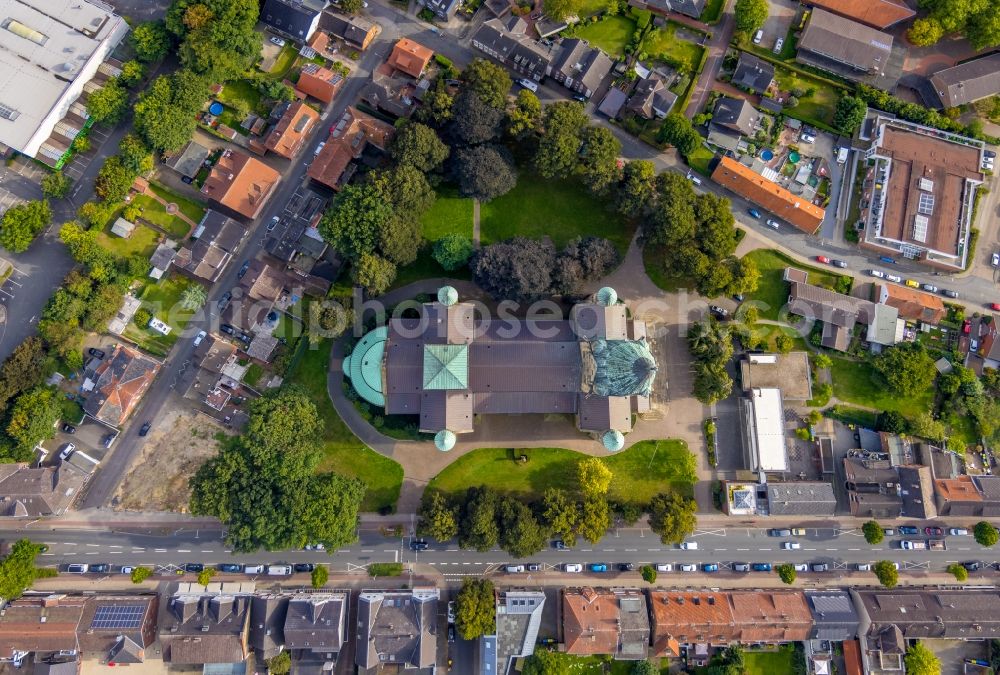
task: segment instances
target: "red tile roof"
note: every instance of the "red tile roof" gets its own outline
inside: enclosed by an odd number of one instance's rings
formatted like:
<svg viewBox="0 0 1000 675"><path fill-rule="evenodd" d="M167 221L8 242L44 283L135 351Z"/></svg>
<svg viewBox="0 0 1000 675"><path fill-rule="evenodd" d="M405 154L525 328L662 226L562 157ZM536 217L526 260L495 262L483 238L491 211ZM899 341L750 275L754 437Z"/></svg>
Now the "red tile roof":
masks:
<svg viewBox="0 0 1000 675"><path fill-rule="evenodd" d="M329 104L336 95L345 80L340 74L314 64L307 64L301 71L296 87L300 91L309 96Z"/></svg>
<svg viewBox="0 0 1000 675"><path fill-rule="evenodd" d="M280 179L280 174L262 162L239 151L230 149L224 152L203 185L202 192L215 202L249 219L254 219L260 213Z"/></svg>
<svg viewBox="0 0 1000 675"><path fill-rule="evenodd" d="M348 107L322 150L309 167L307 174L316 181L337 190L341 188L340 180L351 161L360 157L369 143L380 149L386 149L395 132L391 125L363 113L352 107Z"/></svg>
<svg viewBox="0 0 1000 675"><path fill-rule="evenodd" d="M278 122L268 136L265 143L267 149L287 159L293 158L299 151L302 145L319 120L321 115L299 100L290 104Z"/></svg>
<svg viewBox="0 0 1000 675"><path fill-rule="evenodd" d="M811 203L808 199L794 194L731 158L723 156L712 175L713 180L767 210L777 217L810 234L818 230L825 215L824 209Z"/></svg>
<svg viewBox="0 0 1000 675"><path fill-rule="evenodd" d="M387 62L391 67L415 78L419 78L433 56L433 51L406 37L397 42Z"/></svg>
<svg viewBox="0 0 1000 675"><path fill-rule="evenodd" d="M885 29L895 24L915 16L916 12L902 3L891 0L808 0L808 4L820 8L878 29Z"/></svg>
<svg viewBox="0 0 1000 675"><path fill-rule="evenodd" d="M138 403L158 373L161 364L135 350L117 344L113 351L94 371L94 388L84 403L85 411L99 420L116 427L124 422Z"/></svg>
<svg viewBox="0 0 1000 675"><path fill-rule="evenodd" d="M725 593L674 591L650 591L650 613L653 620L652 632L653 656L679 656L681 644L701 643L725 645L738 639L732 608Z"/></svg>

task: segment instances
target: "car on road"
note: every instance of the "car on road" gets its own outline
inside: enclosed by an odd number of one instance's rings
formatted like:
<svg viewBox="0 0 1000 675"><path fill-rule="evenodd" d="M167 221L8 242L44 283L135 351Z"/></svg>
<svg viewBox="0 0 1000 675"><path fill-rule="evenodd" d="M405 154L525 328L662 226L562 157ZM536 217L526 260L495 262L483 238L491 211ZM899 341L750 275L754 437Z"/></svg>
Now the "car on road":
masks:
<svg viewBox="0 0 1000 675"><path fill-rule="evenodd" d="M750 572L750 567L749 563L742 562L733 563L733 570L737 572L746 573Z"/></svg>
<svg viewBox="0 0 1000 675"><path fill-rule="evenodd" d="M679 565L678 569L682 572L693 572L697 571L697 565L689 563L686 563Z"/></svg>
<svg viewBox="0 0 1000 675"><path fill-rule="evenodd" d="M974 561L969 561L961 563L966 570L970 572L974 572L978 571L981 567L981 563Z"/></svg>
<svg viewBox="0 0 1000 675"><path fill-rule="evenodd" d="M949 289L943 289L942 292L945 296L956 300L959 296L959 292Z"/></svg>
<svg viewBox="0 0 1000 675"><path fill-rule="evenodd" d="M89 569L89 565L85 564L76 563L67 565L66 572L72 574L83 574L88 573Z"/></svg>
<svg viewBox="0 0 1000 675"><path fill-rule="evenodd" d="M634 563L619 563L617 566L618 570L623 572L634 571L635 567Z"/></svg>
<svg viewBox="0 0 1000 675"><path fill-rule="evenodd" d="M572 99L577 102L586 103L588 99L584 96L580 94L572 95Z"/></svg>
<svg viewBox="0 0 1000 675"><path fill-rule="evenodd" d="M191 573L201 573L205 568L203 564L197 563L188 563L184 565L184 571Z"/></svg>
<svg viewBox="0 0 1000 675"><path fill-rule="evenodd" d="M929 536L940 536L943 534L943 530L941 527L933 526L929 526L924 528L924 533Z"/></svg>
<svg viewBox="0 0 1000 675"><path fill-rule="evenodd" d="M879 270L873 269L868 270L868 274L873 277L880 278L885 278L886 274Z"/></svg>
<svg viewBox="0 0 1000 675"><path fill-rule="evenodd" d="M267 566L267 575L272 576L287 576L292 574L292 566L285 564L273 564Z"/></svg>
<svg viewBox="0 0 1000 675"><path fill-rule="evenodd" d="M99 563L95 564L91 564L89 570L91 573L95 573L102 574L109 573L111 569L111 565L108 563Z"/></svg>
<svg viewBox="0 0 1000 675"><path fill-rule="evenodd" d="M720 319L724 319L728 318L729 314L728 310L719 306L715 305L710 305L708 309L713 316Z"/></svg>
<svg viewBox="0 0 1000 675"><path fill-rule="evenodd" d="M884 536L896 536L896 529L891 527L884 527L883 530Z"/></svg>
<svg viewBox="0 0 1000 675"><path fill-rule="evenodd" d="M250 265L250 260L245 260L240 269L237 276L241 280L248 270Z"/></svg>
<svg viewBox="0 0 1000 675"><path fill-rule="evenodd" d="M780 225L778 221L777 221L773 219L769 218L766 220L766 224L770 227L776 230L780 229Z"/></svg>
<svg viewBox="0 0 1000 675"><path fill-rule="evenodd" d="M781 528L775 528L768 531L768 535L772 537L787 537L792 535L791 529Z"/></svg>
<svg viewBox="0 0 1000 675"><path fill-rule="evenodd" d="M794 536L806 536L807 533L805 528L792 528L791 533Z"/></svg>
<svg viewBox="0 0 1000 675"><path fill-rule="evenodd" d="M314 156L318 156L322 151L326 144L325 140L324 142L319 143L315 150L314 151Z"/></svg>
<svg viewBox="0 0 1000 675"><path fill-rule="evenodd" d="M264 571L264 565L258 564L248 564L243 566L243 571L245 574L252 575L262 574Z"/></svg>
<svg viewBox="0 0 1000 675"><path fill-rule="evenodd" d="M900 526L897 528L900 535L914 535L919 534L919 529L914 526Z"/></svg>
<svg viewBox="0 0 1000 675"><path fill-rule="evenodd" d="M456 638L456 631L454 625L449 625L447 634L449 643L455 642Z"/></svg>
<svg viewBox="0 0 1000 675"><path fill-rule="evenodd" d="M568 563L564 565L564 571L568 573L578 573L582 572L582 565L578 563Z"/></svg>
<svg viewBox="0 0 1000 675"><path fill-rule="evenodd" d="M226 309L232 298L232 292L227 290L220 298L217 304L218 310L221 312Z"/></svg>
<svg viewBox="0 0 1000 675"><path fill-rule="evenodd" d="M565 544L563 540L554 540L551 546L557 550L568 550L571 548Z"/></svg>
<svg viewBox="0 0 1000 675"><path fill-rule="evenodd" d="M914 288L919 288L921 283L916 280L912 279L906 279L904 283L907 287Z"/></svg>
<svg viewBox="0 0 1000 675"><path fill-rule="evenodd" d="M825 572L829 571L829 565L826 563L813 563L812 566L812 572Z"/></svg>
<svg viewBox="0 0 1000 675"><path fill-rule="evenodd" d="M827 256L817 255L815 258L817 262L819 262L825 264L829 264L830 260Z"/></svg>
<svg viewBox="0 0 1000 675"><path fill-rule="evenodd" d="M589 565L589 571L593 573L604 573L608 571L607 565L603 563L594 563Z"/></svg>
<svg viewBox="0 0 1000 675"><path fill-rule="evenodd" d="M871 571L871 563L857 563L854 568L858 571Z"/></svg>
<svg viewBox="0 0 1000 675"><path fill-rule="evenodd" d="M424 539L413 539L410 543L410 549L416 551L421 551L429 549L429 543Z"/></svg>
<svg viewBox="0 0 1000 675"><path fill-rule="evenodd" d="M511 574L524 573L525 569L524 565L516 564L505 565L505 571Z"/></svg>
<svg viewBox="0 0 1000 675"><path fill-rule="evenodd" d="M142 424L139 430L138 435L141 437L145 437L151 429L151 421L147 421Z"/></svg>
<svg viewBox="0 0 1000 675"><path fill-rule="evenodd" d="M310 573L315 569L315 565L311 563L297 563L292 566L295 573Z"/></svg>
<svg viewBox="0 0 1000 675"><path fill-rule="evenodd" d="M204 339L207 335L206 331L200 331L196 336L193 342L194 346L199 346Z"/></svg>
<svg viewBox="0 0 1000 675"><path fill-rule="evenodd" d="M924 283L921 287L925 291L932 293L935 293L939 291L939 288L932 284L928 283Z"/></svg>
<svg viewBox="0 0 1000 675"><path fill-rule="evenodd" d="M880 256L879 259L882 262L889 264L895 264L896 260L890 257L886 256Z"/></svg>
<svg viewBox="0 0 1000 675"><path fill-rule="evenodd" d="M769 563L753 563L751 566L752 570L758 572L772 572L772 565Z"/></svg>
<svg viewBox="0 0 1000 675"><path fill-rule="evenodd" d="M748 211L749 215L757 219L759 219L762 217L760 212L757 209L753 208L749 208Z"/></svg>
<svg viewBox="0 0 1000 675"><path fill-rule="evenodd" d="M776 54L780 53L784 43L784 38L778 38L775 44L772 52Z"/></svg>
<svg viewBox="0 0 1000 675"><path fill-rule="evenodd" d="M538 572L542 570L542 568L540 564L536 563L532 563L527 565L527 568L528 572Z"/></svg>
<svg viewBox="0 0 1000 675"><path fill-rule="evenodd" d="M902 283L902 277L897 275L890 274L886 274L885 279L891 282L898 283Z"/></svg>
<svg viewBox="0 0 1000 675"><path fill-rule="evenodd" d="M707 563L702 565L702 571L706 573L713 573L719 571L719 565L716 563Z"/></svg>
<svg viewBox="0 0 1000 675"><path fill-rule="evenodd" d="M226 573L239 573L243 572L243 566L239 564L231 563L222 563L218 565L218 571Z"/></svg>
<svg viewBox="0 0 1000 675"><path fill-rule="evenodd" d="M839 259L831 259L831 264L836 267L841 268L847 268L848 264L844 261Z"/></svg>
<svg viewBox="0 0 1000 675"><path fill-rule="evenodd" d="M103 350L96 348L89 348L88 352L90 356L100 359L104 358L106 354Z"/></svg>
<svg viewBox="0 0 1000 675"><path fill-rule="evenodd" d="M995 267L1000 267L1000 252L996 252L991 255L991 265Z"/></svg>
<svg viewBox="0 0 1000 675"><path fill-rule="evenodd" d="M273 231L278 224L279 224L280 220L278 216L274 216L269 222L266 228L266 231L269 232Z"/></svg>
<svg viewBox="0 0 1000 675"><path fill-rule="evenodd" d="M801 544L797 542L783 542L782 548L786 550L796 550L801 549Z"/></svg>
<svg viewBox="0 0 1000 675"><path fill-rule="evenodd" d="M65 447L61 451L58 458L62 461L66 461L72 454L76 448L75 444L71 443L67 443Z"/></svg>
<svg viewBox="0 0 1000 675"><path fill-rule="evenodd" d="M220 324L219 330L223 333L228 335L235 336L236 332L235 327L229 324Z"/></svg>
<svg viewBox="0 0 1000 675"><path fill-rule="evenodd" d="M673 571L673 564L669 563L662 563L654 565L657 572L669 572Z"/></svg>
<svg viewBox="0 0 1000 675"><path fill-rule="evenodd" d="M65 422L62 426L62 431L66 433L71 435L76 433L76 427L73 425Z"/></svg>
<svg viewBox="0 0 1000 675"><path fill-rule="evenodd" d="M682 542L679 546L680 549L685 550L698 550L698 542Z"/></svg>
<svg viewBox="0 0 1000 675"><path fill-rule="evenodd" d="M130 575L134 572L135 568L136 567L130 566L122 566L120 570L121 575L122 574Z"/></svg>
<svg viewBox="0 0 1000 675"><path fill-rule="evenodd" d="M454 624L456 620L456 606L455 601L449 601L447 605L447 622L450 624Z"/></svg>
<svg viewBox="0 0 1000 675"><path fill-rule="evenodd" d="M990 309L996 311L1000 311L1000 303L989 303L989 305L988 305Z"/></svg>

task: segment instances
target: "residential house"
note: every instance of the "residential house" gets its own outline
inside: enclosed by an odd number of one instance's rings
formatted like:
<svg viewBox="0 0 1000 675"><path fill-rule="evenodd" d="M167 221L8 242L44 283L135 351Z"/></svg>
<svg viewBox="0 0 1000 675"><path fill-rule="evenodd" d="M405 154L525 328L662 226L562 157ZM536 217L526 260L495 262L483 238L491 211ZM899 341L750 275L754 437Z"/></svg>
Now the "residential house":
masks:
<svg viewBox="0 0 1000 675"><path fill-rule="evenodd" d="M463 0L419 0L419 4L423 6L432 12L438 20L446 22L452 19L456 14Z"/></svg>
<svg viewBox="0 0 1000 675"><path fill-rule="evenodd" d="M255 333L265 325L271 323L268 316L279 302L284 306L291 304L292 298L285 289L288 279L284 272L258 258L252 258L246 271L239 282L239 287L242 291L239 301L231 302L223 312L223 317L227 322L248 333Z"/></svg>
<svg viewBox="0 0 1000 675"><path fill-rule="evenodd" d="M318 663L319 669L323 669L323 664L335 664L339 654L345 643L350 591L324 591L314 593L299 593L290 598L283 627L283 632L285 648L290 650L295 661L301 665L305 663Z"/></svg>
<svg viewBox="0 0 1000 675"><path fill-rule="evenodd" d="M408 38L402 38L396 42L386 63L395 71L399 71L415 79L420 78L433 57L433 51Z"/></svg>
<svg viewBox="0 0 1000 675"><path fill-rule="evenodd" d="M646 9L652 12L663 15L667 15L672 12L679 13L697 19L701 16L704 11L707 4L707 0L629 0L629 5L641 9Z"/></svg>
<svg viewBox="0 0 1000 675"><path fill-rule="evenodd" d="M124 296L122 305L115 317L110 320L108 324L108 332L118 335L121 335L133 319L135 314L141 306L141 300L129 294Z"/></svg>
<svg viewBox="0 0 1000 675"><path fill-rule="evenodd" d="M797 44L796 60L806 64L826 70L848 79L892 91L901 73L901 59L893 57L894 36L819 8L814 8Z"/></svg>
<svg viewBox="0 0 1000 675"><path fill-rule="evenodd" d="M960 475L954 478L934 479L937 511L941 516L994 518L1000 515L1000 476L971 475Z"/></svg>
<svg viewBox="0 0 1000 675"><path fill-rule="evenodd" d="M295 86L297 90L315 99L327 104L331 103L342 86L344 79L340 74L314 63L308 63L302 67L299 79Z"/></svg>
<svg viewBox="0 0 1000 675"><path fill-rule="evenodd" d="M320 28L334 37L343 41L350 46L362 51L368 47L379 31L379 25L360 15L344 15L327 10L323 12L320 18Z"/></svg>
<svg viewBox="0 0 1000 675"><path fill-rule="evenodd" d="M365 103L377 109L396 117L408 117L414 113L417 103L421 100L429 85L429 81L425 79L418 82L403 74L398 74L388 63L382 63L372 71L370 79L360 92L359 97Z"/></svg>
<svg viewBox="0 0 1000 675"><path fill-rule="evenodd" d="M616 119L629 99L629 95L623 90L616 87L610 87L602 100L598 106L598 111L611 119Z"/></svg>
<svg viewBox="0 0 1000 675"><path fill-rule="evenodd" d="M711 178L733 192L745 198L799 229L810 234L815 233L820 227L825 216L824 209L813 204L803 197L792 193L735 160L725 156L720 158Z"/></svg>
<svg viewBox="0 0 1000 675"><path fill-rule="evenodd" d="M974 353L983 359L986 367L1000 368L1000 339L998 339L998 329L1000 329L1000 317L994 314L990 314L979 321L979 347Z"/></svg>
<svg viewBox="0 0 1000 675"><path fill-rule="evenodd" d="M545 600L545 593L541 591L511 590L499 592L497 599L495 647L493 651L492 671L484 671L501 675L508 672L516 660L529 656L533 653L538 637Z"/></svg>
<svg viewBox="0 0 1000 675"><path fill-rule="evenodd" d="M625 104L625 109L646 119L662 119L671 111L678 97L668 89L663 78L657 74L651 73L649 77L641 79Z"/></svg>
<svg viewBox="0 0 1000 675"><path fill-rule="evenodd" d="M97 420L112 427L116 428L122 425L137 405L155 378L161 367L161 363L142 354L137 350L116 344L110 354L96 366L93 372L86 372L82 390L88 394L82 407L86 413Z"/></svg>
<svg viewBox="0 0 1000 675"><path fill-rule="evenodd" d="M865 171L861 219L864 223L860 245L881 255L900 256L917 260L926 265L952 272L964 270L968 262L975 194L985 178L980 167L984 144L979 141L879 115L875 120L872 141L864 155L870 165Z"/></svg>
<svg viewBox="0 0 1000 675"><path fill-rule="evenodd" d="M838 642L855 639L858 634L860 619L849 592L843 589L830 589L805 591L805 600L812 614L813 629L809 637L814 640L827 640L833 642Z"/></svg>
<svg viewBox="0 0 1000 675"><path fill-rule="evenodd" d="M806 4L813 7L822 9L840 16L866 25L876 29L883 30L914 17L916 12L900 0L807 0Z"/></svg>
<svg viewBox="0 0 1000 675"><path fill-rule="evenodd" d="M762 94L768 91L774 81L775 70L774 65L747 52L740 52L740 56L730 84L753 93Z"/></svg>
<svg viewBox="0 0 1000 675"><path fill-rule="evenodd" d="M848 351L856 324L869 325L875 316L875 303L808 284L792 281L788 302L789 313L822 323L821 344L825 347L841 351Z"/></svg>
<svg viewBox="0 0 1000 675"><path fill-rule="evenodd" d="M1000 94L1000 51L970 60L955 66L938 71L929 78L929 82L939 100L939 107L944 108L957 107Z"/></svg>
<svg viewBox="0 0 1000 675"><path fill-rule="evenodd" d="M928 519L936 517L938 511L935 507L931 479L930 467L910 464L895 465L888 454L854 450L843 462L848 500L852 515L859 517L882 518L897 518L902 517Z"/></svg>
<svg viewBox="0 0 1000 675"><path fill-rule="evenodd" d="M283 631L287 615L290 595L282 593L256 593L251 597L250 628L248 636L248 644L252 648L258 662L265 663L285 649L285 640Z"/></svg>
<svg viewBox="0 0 1000 675"><path fill-rule="evenodd" d="M438 589L417 587L409 590L362 590L358 597L355 663L361 669L373 669L384 666L400 666L404 668L433 668L436 664L438 631L437 618L440 593Z"/></svg>
<svg viewBox="0 0 1000 675"><path fill-rule="evenodd" d="M837 503L832 484L828 482L777 482L769 481L766 485L766 489L768 504L768 513L773 516L835 516Z"/></svg>
<svg viewBox="0 0 1000 675"><path fill-rule="evenodd" d="M209 209L192 234L193 243L187 242L181 247L174 259L174 266L192 276L210 283L215 283L236 252L248 233L247 229L241 224L219 212Z"/></svg>
<svg viewBox="0 0 1000 675"><path fill-rule="evenodd" d="M339 190L353 176L353 171L347 172L353 160L358 160L371 147L384 152L395 134L393 126L349 106L334 128L324 147L308 168L307 175L314 180L335 190Z"/></svg>
<svg viewBox="0 0 1000 675"><path fill-rule="evenodd" d="M84 660L94 659L112 665L131 665L145 663L148 649L158 637L156 633L159 599L157 594L130 595L107 595L87 596L77 631L79 649Z"/></svg>
<svg viewBox="0 0 1000 675"><path fill-rule="evenodd" d="M85 475L75 471L68 470L63 466L31 468L25 463L0 463L0 516L14 518L31 517L36 518L49 515L59 515L72 505L84 483Z"/></svg>
<svg viewBox="0 0 1000 675"><path fill-rule="evenodd" d="M148 276L156 280L161 279L166 273L176 256L176 251L173 246L173 242L167 241L159 243L150 258L150 270Z"/></svg>
<svg viewBox="0 0 1000 675"><path fill-rule="evenodd" d="M902 512L904 516L926 520L936 518L938 514L935 499L935 493L931 468L923 465L906 464L897 466L899 478L899 490L902 501Z"/></svg>
<svg viewBox="0 0 1000 675"><path fill-rule="evenodd" d="M217 337L210 333L195 349L194 357L199 367L213 373L227 373L227 369L236 364L237 347L231 342ZM239 381L242 377L242 372L238 372L232 379Z"/></svg>
<svg viewBox="0 0 1000 675"><path fill-rule="evenodd" d="M288 226L280 237L269 237L265 242L264 248L267 253L301 273L310 274L316 272L318 276L332 280L336 278L336 272L341 268L334 255L327 255L328 245L315 227L307 227L297 222ZM334 257L333 261L327 260Z"/></svg>
<svg viewBox="0 0 1000 675"><path fill-rule="evenodd" d="M808 353L802 350L785 354L767 354L751 353L739 361L741 376L740 380L742 384L744 393L749 393L752 388L779 388L785 401L803 403L812 398L811 375Z"/></svg>
<svg viewBox="0 0 1000 675"><path fill-rule="evenodd" d="M30 653L43 654L54 652L77 652L79 647L77 631L85 609L86 598L82 596L55 594L46 596L20 597L9 602L0 616L0 660L17 660Z"/></svg>
<svg viewBox="0 0 1000 675"><path fill-rule="evenodd" d="M881 283L874 283L873 288L873 299L879 304L883 304L896 309L899 318L908 321L919 322L936 325L945 317L946 312L943 300L939 296L914 289L899 284Z"/></svg>
<svg viewBox="0 0 1000 675"><path fill-rule="evenodd" d="M852 590L851 594L860 617L860 631L863 641L870 645L888 630L896 632L894 643L905 651L907 639L944 638L981 641L1000 638L1000 591L980 589L973 592L962 590L896 588L872 590Z"/></svg>
<svg viewBox="0 0 1000 675"><path fill-rule="evenodd" d="M260 161L238 150L226 149L202 186L201 192L229 213L250 220L256 219L273 193L281 177L278 172Z"/></svg>
<svg viewBox="0 0 1000 675"><path fill-rule="evenodd" d="M163 662L172 666L209 666L215 664L242 664L249 657L249 635L251 598L253 584L226 583L212 584L209 588L193 583L183 583L162 603L158 623Z"/></svg>
<svg viewBox="0 0 1000 675"><path fill-rule="evenodd" d="M551 72L552 63L558 49L548 48L528 35L529 24L519 16L510 16L504 19L495 18L484 22L472 37L472 46L488 55L521 75L538 82Z"/></svg>
<svg viewBox="0 0 1000 675"><path fill-rule="evenodd" d="M618 660L641 660L646 658L649 646L650 630L645 595L637 589L599 589L586 587L582 588L568 588L563 590L563 632L566 653L577 655L590 655L611 654Z"/></svg>
<svg viewBox="0 0 1000 675"><path fill-rule="evenodd" d="M171 155L165 159L165 165L183 177L192 182L210 154L210 149L191 139L181 151Z"/></svg>
<svg viewBox="0 0 1000 675"><path fill-rule="evenodd" d="M903 340L905 321L899 318L899 310L892 305L877 303L865 336L865 341L869 343L873 351L885 346L891 346Z"/></svg>
<svg viewBox="0 0 1000 675"><path fill-rule="evenodd" d="M562 40L561 50L553 61L551 76L558 82L569 89L587 98L592 96L611 72L613 62L603 51L578 38L571 38Z"/></svg>
<svg viewBox="0 0 1000 675"><path fill-rule="evenodd" d="M683 648L701 647L696 652L707 654L708 647L724 647L738 641L739 634L736 629L732 606L729 602L728 594L715 591L666 591L650 590L649 596L650 615L652 623L651 655L655 657L680 657Z"/></svg>
<svg viewBox="0 0 1000 675"><path fill-rule="evenodd" d="M327 0L265 0L258 19L271 30L287 37L301 44L307 43L319 26L321 14L327 5Z"/></svg>
<svg viewBox="0 0 1000 675"><path fill-rule="evenodd" d="M741 138L745 136L752 136L758 128L760 116L750 103L744 99L724 96L717 100L713 110L713 115L708 127L708 142L724 150L734 153L739 148Z"/></svg>
<svg viewBox="0 0 1000 675"><path fill-rule="evenodd" d="M731 591L728 595L732 607L735 629L740 643L745 644L763 643L770 644L778 644L803 641L809 638L813 628L812 614L802 592L796 591Z"/></svg>
<svg viewBox="0 0 1000 675"><path fill-rule="evenodd" d="M265 148L286 159L292 159L300 150L315 126L320 123L320 114L301 101L282 104L284 111L276 125L272 129L265 140Z"/></svg>

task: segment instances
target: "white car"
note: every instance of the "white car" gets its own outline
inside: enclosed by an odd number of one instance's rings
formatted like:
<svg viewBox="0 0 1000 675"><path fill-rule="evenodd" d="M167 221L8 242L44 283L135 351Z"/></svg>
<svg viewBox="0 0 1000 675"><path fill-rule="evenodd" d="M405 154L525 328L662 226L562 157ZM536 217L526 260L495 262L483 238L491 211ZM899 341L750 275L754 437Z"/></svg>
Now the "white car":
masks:
<svg viewBox="0 0 1000 675"><path fill-rule="evenodd" d="M797 563L793 565L795 571L798 572L804 572L808 571L808 565L804 563Z"/></svg>
<svg viewBox="0 0 1000 675"><path fill-rule="evenodd" d="M776 230L778 230L780 226L778 222L778 221L769 218L766 220L766 224L770 227Z"/></svg>
<svg viewBox="0 0 1000 675"><path fill-rule="evenodd" d="M753 44L760 44L762 40L764 34L763 30L758 30L755 34L753 38Z"/></svg>
<svg viewBox="0 0 1000 675"><path fill-rule="evenodd" d="M964 528L948 528L948 534L952 536L967 536L970 532Z"/></svg>
<svg viewBox="0 0 1000 675"><path fill-rule="evenodd" d="M684 572L693 572L697 571L697 565L688 563L679 565L679 571Z"/></svg>
<svg viewBox="0 0 1000 675"><path fill-rule="evenodd" d="M782 545L783 549L788 550L797 550L801 548L800 543L796 542L784 542Z"/></svg>
<svg viewBox="0 0 1000 675"><path fill-rule="evenodd" d="M870 276L878 278L885 278L885 273L879 270L872 269L868 271L868 272Z"/></svg>
<svg viewBox="0 0 1000 675"><path fill-rule="evenodd" d="M268 40L273 44L277 46L282 47L286 44L284 39L274 36Z"/></svg>
<svg viewBox="0 0 1000 675"><path fill-rule="evenodd" d="M784 38L778 38L775 44L772 52L776 54L780 53L784 43Z"/></svg>
<svg viewBox="0 0 1000 675"><path fill-rule="evenodd" d="M71 443L67 443L64 449L60 452L59 456L60 460L65 461L72 455L76 448L75 444Z"/></svg>
<svg viewBox="0 0 1000 675"><path fill-rule="evenodd" d="M870 563L859 563L857 564L856 565L856 570L859 571L870 571L871 567Z"/></svg>
<svg viewBox="0 0 1000 675"><path fill-rule="evenodd" d="M673 565L670 563L662 563L655 566L656 571L661 572L669 572L673 571Z"/></svg>
<svg viewBox="0 0 1000 675"><path fill-rule="evenodd" d="M135 568L131 566L123 566L121 569L121 574L132 574Z"/></svg>
<svg viewBox="0 0 1000 675"><path fill-rule="evenodd" d="M993 253L991 257L991 265L995 267L1000 267L1000 253Z"/></svg>
<svg viewBox="0 0 1000 675"><path fill-rule="evenodd" d="M816 142L816 137L808 133L804 133L800 135L800 140L805 143L811 144Z"/></svg>
<svg viewBox="0 0 1000 675"><path fill-rule="evenodd" d="M194 346L200 345L203 340L207 335L206 331L200 331L193 341Z"/></svg>
<svg viewBox="0 0 1000 675"><path fill-rule="evenodd" d="M582 569L582 564L576 563L567 563L564 567L564 571L568 573L581 573L583 568Z"/></svg>
<svg viewBox="0 0 1000 675"><path fill-rule="evenodd" d="M898 275L886 274L885 279L891 282L898 283L902 283L902 277Z"/></svg>
<svg viewBox="0 0 1000 675"><path fill-rule="evenodd" d="M267 226L266 230L269 232L273 231L275 227L279 224L280 220L278 216L274 216L270 221Z"/></svg>
<svg viewBox="0 0 1000 675"><path fill-rule="evenodd" d="M698 550L698 542L683 542L678 546L683 550Z"/></svg>
<svg viewBox="0 0 1000 675"><path fill-rule="evenodd" d="M326 142L322 141L316 148L314 152L314 156L318 156L322 150L325 146Z"/></svg>

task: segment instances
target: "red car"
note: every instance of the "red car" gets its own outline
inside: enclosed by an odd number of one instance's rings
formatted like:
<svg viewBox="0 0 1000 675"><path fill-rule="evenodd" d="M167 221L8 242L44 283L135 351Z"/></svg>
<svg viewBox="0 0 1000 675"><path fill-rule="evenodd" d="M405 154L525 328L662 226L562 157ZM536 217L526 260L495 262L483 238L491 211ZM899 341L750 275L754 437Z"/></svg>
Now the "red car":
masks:
<svg viewBox="0 0 1000 675"><path fill-rule="evenodd" d="M943 529L939 527L934 527L930 526L924 528L924 533L929 536L941 536L943 533Z"/></svg>
<svg viewBox="0 0 1000 675"><path fill-rule="evenodd" d="M830 259L828 257L824 256L816 256L816 260L821 263L828 264L830 263Z"/></svg>
<svg viewBox="0 0 1000 675"><path fill-rule="evenodd" d="M991 303L989 306L990 309L996 311L1000 311L1000 303Z"/></svg>
<svg viewBox="0 0 1000 675"><path fill-rule="evenodd" d="M971 330L971 323L969 320L965 320L962 325L962 329L961 329L963 334L969 334Z"/></svg>

